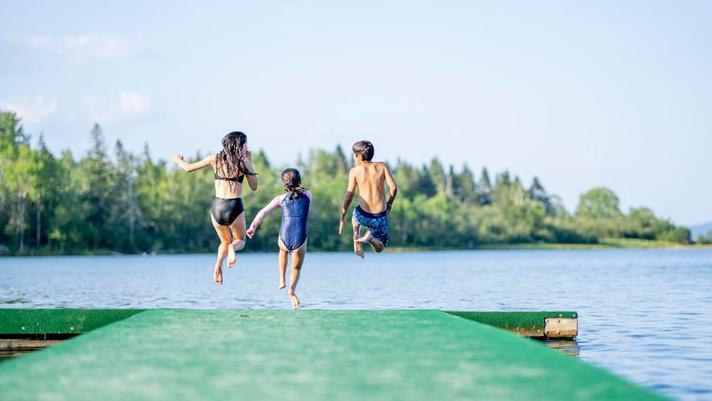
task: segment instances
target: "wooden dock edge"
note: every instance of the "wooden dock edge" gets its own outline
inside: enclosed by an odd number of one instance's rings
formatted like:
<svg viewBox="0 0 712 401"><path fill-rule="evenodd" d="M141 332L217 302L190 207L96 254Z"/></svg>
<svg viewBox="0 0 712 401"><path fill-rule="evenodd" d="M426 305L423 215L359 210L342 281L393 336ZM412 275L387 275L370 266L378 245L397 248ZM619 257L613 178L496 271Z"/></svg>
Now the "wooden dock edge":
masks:
<svg viewBox="0 0 712 401"><path fill-rule="evenodd" d="M29 338L50 340L62 336L82 334L103 326L120 321L144 311L143 309L0 309L0 338ZM523 336L550 339L574 339L578 334L578 316L576 312L568 311L509 311L505 312L445 311L447 313L514 332Z"/></svg>
<svg viewBox="0 0 712 401"><path fill-rule="evenodd" d="M491 311L482 312L464 311L448 311L446 312L463 318L510 331L526 337L549 339L574 339L578 334L578 316L576 312L570 311L538 311L534 312L520 311L499 312Z"/></svg>
<svg viewBox="0 0 712 401"><path fill-rule="evenodd" d="M0 308L0 337L7 338L17 338L48 339L64 338L85 333L122 320L144 311L144 309L20 309Z"/></svg>

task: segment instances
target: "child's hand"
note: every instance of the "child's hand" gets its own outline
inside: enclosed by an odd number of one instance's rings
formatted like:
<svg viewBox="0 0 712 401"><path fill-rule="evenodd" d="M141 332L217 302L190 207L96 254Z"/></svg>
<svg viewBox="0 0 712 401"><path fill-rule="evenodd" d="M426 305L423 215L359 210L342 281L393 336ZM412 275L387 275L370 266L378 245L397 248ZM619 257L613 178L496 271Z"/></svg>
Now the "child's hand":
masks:
<svg viewBox="0 0 712 401"><path fill-rule="evenodd" d="M246 233L249 238L252 239L254 234L255 230L251 228L250 228L246 230Z"/></svg>
<svg viewBox="0 0 712 401"><path fill-rule="evenodd" d="M339 235L343 235L342 234L345 223L345 219L343 215L340 219L340 222L338 232Z"/></svg>

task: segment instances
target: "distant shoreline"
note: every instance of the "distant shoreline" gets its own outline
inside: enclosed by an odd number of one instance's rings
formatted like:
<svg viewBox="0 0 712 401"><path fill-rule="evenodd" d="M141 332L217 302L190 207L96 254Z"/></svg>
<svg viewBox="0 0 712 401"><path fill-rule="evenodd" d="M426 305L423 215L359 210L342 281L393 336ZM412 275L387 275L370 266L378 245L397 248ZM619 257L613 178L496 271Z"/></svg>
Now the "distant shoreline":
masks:
<svg viewBox="0 0 712 401"><path fill-rule="evenodd" d="M390 247L385 250L390 253L432 251L457 251L480 250L509 250L513 251L522 250L599 250L622 249L648 249L652 250L659 249L675 250L702 249L712 249L712 244L683 244L651 240L629 239L607 239L601 242L593 244L547 243L514 243L492 244L481 244L471 248L445 247ZM71 253L46 253L39 255L0 255L0 259L10 257L70 256L153 256L152 254L130 253L126 254L108 250L98 250L93 252ZM203 252L188 252L164 251L154 255L176 255L202 253ZM332 250L328 251L315 249L314 252L351 252L348 250ZM244 253L272 253L269 250L252 251L248 250Z"/></svg>
<svg viewBox="0 0 712 401"><path fill-rule="evenodd" d="M682 244L669 242L650 240L628 239L607 239L601 242L593 244L549 243L517 243L495 244L484 244L478 245L472 248L444 248L435 247L431 248L421 247L394 247L387 249L392 252L409 252L424 251L447 250L595 250L620 249L712 249L712 244Z"/></svg>

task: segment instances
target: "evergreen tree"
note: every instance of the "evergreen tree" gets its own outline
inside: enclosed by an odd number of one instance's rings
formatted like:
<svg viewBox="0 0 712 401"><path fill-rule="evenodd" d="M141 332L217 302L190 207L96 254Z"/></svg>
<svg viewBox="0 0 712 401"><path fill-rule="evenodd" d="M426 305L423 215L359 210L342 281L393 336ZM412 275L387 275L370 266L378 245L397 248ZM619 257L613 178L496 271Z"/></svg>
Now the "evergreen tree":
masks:
<svg viewBox="0 0 712 401"><path fill-rule="evenodd" d="M110 206L109 226L113 228L116 234L120 234L112 236L111 246L116 249L129 252L136 252L136 234L137 226L141 225L141 215L136 188L136 169L134 157L124 149L123 143L118 139L115 146L116 169L115 170L114 185L112 191L114 199Z"/></svg>
<svg viewBox="0 0 712 401"><path fill-rule="evenodd" d="M457 180L458 188L457 192L459 197L462 202L473 205L479 204L479 194L475 183L475 179L474 175L467 164L463 165L462 171L457 176Z"/></svg>
<svg viewBox="0 0 712 401"><path fill-rule="evenodd" d="M453 166L449 164L448 172L446 178L445 193L448 198L453 198L455 195L455 190L456 182L457 178Z"/></svg>
<svg viewBox="0 0 712 401"><path fill-rule="evenodd" d="M57 197L57 190L58 186L57 177L58 168L54 157L47 147L43 135L40 135L36 152L37 164L37 179L36 183L37 189L34 206L35 244L35 251L38 255L42 244L43 230L43 220L47 223L46 212L46 205Z"/></svg>
<svg viewBox="0 0 712 401"><path fill-rule="evenodd" d="M432 182L435 188L435 193L445 193L446 181L446 176L445 171L442 164L437 158L433 158L430 163L429 170L429 175Z"/></svg>
<svg viewBox="0 0 712 401"><path fill-rule="evenodd" d="M496 175L494 187L492 193L492 200L494 204L500 203L504 203L510 200L510 192L512 181L509 172L506 170Z"/></svg>
<svg viewBox="0 0 712 401"><path fill-rule="evenodd" d="M350 168L350 164L349 159L345 154L340 144L338 144L335 149L334 156L336 160L336 171L337 175L342 175L347 174Z"/></svg>
<svg viewBox="0 0 712 401"><path fill-rule="evenodd" d="M92 248L101 248L109 245L109 233L114 230L107 225L111 211L112 200L112 190L115 184L113 167L108 158L104 141L103 132L99 124L95 124L91 132L91 147L86 157L82 162L80 168L84 173L83 201L88 205L88 213L85 217L88 228L88 240Z"/></svg>
<svg viewBox="0 0 712 401"><path fill-rule="evenodd" d="M419 171L410 164L402 160L398 159L393 174L398 186L400 196L407 197L413 197L417 194L419 181Z"/></svg>
<svg viewBox="0 0 712 401"><path fill-rule="evenodd" d="M423 195L427 197L431 197L437 194L437 187L432 176L430 171L427 165L423 165L420 171L419 171L417 183L414 187L417 193Z"/></svg>
<svg viewBox="0 0 712 401"><path fill-rule="evenodd" d="M531 185L528 190L528 194L530 199L541 204L545 209L548 215L553 215L555 211L554 210L551 203L549 194L546 191L538 178L539 177L534 177Z"/></svg>
<svg viewBox="0 0 712 401"><path fill-rule="evenodd" d="M492 187L491 182L487 168L483 167L481 172L479 181L477 187L477 197L480 205L488 205L492 203Z"/></svg>

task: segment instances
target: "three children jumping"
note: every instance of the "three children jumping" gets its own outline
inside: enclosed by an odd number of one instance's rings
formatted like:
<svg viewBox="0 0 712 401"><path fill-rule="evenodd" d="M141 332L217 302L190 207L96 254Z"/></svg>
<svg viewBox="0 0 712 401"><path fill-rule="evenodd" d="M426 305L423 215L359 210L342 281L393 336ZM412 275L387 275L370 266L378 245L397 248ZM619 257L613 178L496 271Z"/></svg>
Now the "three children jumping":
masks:
<svg viewBox="0 0 712 401"><path fill-rule="evenodd" d="M252 238L265 217L278 209L281 211L281 224L277 241L278 251L279 289L286 288L286 268L290 254L292 259L290 281L288 292L293 308L299 308L300 304L296 289L307 248L307 223L312 194L303 186L299 170L292 168L285 169L281 176L285 192L274 197L255 217L249 227L245 230L245 217L242 199L242 184L245 178L253 192L258 188L257 176L252 167L251 154L247 146L247 138L244 133L235 131L228 134L222 140L223 150L194 163L187 163L180 154L173 156L173 160L188 173L209 166L213 168L215 183L215 194L211 210L211 221L220 240L214 272L214 282L220 286L223 282L222 264L227 257L227 268L233 267L237 262L236 252L245 247L245 235ZM358 193L358 202L352 213L353 243L354 252L358 257L364 258L363 244L369 244L377 252L381 252L388 243L389 230L388 217L397 193L397 185L387 165L383 162L373 162L374 146L370 141L359 141L352 146L354 165L349 172L347 188L342 205L338 233L342 234L345 224L346 215L356 193ZM386 198L386 184L390 192Z"/></svg>

